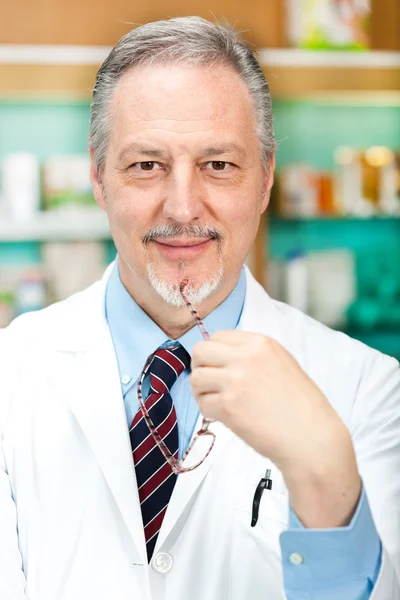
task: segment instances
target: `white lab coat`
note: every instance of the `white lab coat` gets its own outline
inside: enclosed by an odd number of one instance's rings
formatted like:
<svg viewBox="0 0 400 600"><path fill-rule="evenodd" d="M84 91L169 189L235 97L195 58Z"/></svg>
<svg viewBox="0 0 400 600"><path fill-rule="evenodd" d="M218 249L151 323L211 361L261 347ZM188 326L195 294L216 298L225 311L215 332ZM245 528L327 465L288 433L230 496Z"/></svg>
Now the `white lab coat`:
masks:
<svg viewBox="0 0 400 600"><path fill-rule="evenodd" d="M179 477L156 545L155 556L164 551L173 561L172 568L164 574L147 565L141 517L127 425L113 345L104 315L105 288L110 268L102 280L85 291L47 309L21 317L0 334L0 600L230 600L280 600L284 599L279 537L288 524L288 495L282 476L275 467L218 422L212 425L218 441L207 461L194 472ZM400 374L397 362L323 326L284 304L271 300L247 271L247 293L240 328L274 337L289 350L319 386L350 429L371 507L384 547L383 564L372 600L399 600L400 552ZM257 484L268 466L272 467L273 489L263 494L258 524L250 528L252 498Z"/></svg>

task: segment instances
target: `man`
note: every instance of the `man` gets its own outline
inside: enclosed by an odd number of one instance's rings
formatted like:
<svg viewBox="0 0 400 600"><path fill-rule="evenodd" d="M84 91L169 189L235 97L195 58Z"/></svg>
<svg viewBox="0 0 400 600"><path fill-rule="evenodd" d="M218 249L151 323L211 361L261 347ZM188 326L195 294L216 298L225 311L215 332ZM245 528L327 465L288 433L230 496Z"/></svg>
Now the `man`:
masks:
<svg viewBox="0 0 400 600"><path fill-rule="evenodd" d="M0 337L2 368L0 403L0 596L2 600L249 600L314 599L323 600L398 600L400 596L400 376L397 362L317 323L293 309L270 299L243 266L254 240L262 212L267 208L273 177L275 147L268 87L253 53L230 31L196 17L148 24L128 33L115 47L98 73L93 99L90 137L91 175L96 202L107 212L119 259L93 287L43 311L18 318ZM204 342L183 299L185 295L198 311L212 337ZM191 438L200 430L203 416L206 420L195 447L184 457ZM204 430L216 436L210 451Z"/></svg>

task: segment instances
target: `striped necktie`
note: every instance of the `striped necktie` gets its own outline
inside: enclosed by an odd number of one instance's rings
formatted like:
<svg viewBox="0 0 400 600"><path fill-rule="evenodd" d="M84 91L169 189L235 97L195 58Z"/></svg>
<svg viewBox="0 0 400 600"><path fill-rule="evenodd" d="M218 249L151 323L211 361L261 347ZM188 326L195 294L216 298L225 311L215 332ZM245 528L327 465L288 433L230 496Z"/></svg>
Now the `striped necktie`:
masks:
<svg viewBox="0 0 400 600"><path fill-rule="evenodd" d="M151 559L158 535L177 477L159 449L145 422L139 409L132 422L130 429L130 437L135 468L146 542L148 561ZM179 343L178 346L170 349L161 348L156 351L149 369L150 381L150 392L145 401L145 405L154 424L172 454L177 458L179 446L178 431L176 412L170 393L172 386L183 371L190 366L190 356Z"/></svg>

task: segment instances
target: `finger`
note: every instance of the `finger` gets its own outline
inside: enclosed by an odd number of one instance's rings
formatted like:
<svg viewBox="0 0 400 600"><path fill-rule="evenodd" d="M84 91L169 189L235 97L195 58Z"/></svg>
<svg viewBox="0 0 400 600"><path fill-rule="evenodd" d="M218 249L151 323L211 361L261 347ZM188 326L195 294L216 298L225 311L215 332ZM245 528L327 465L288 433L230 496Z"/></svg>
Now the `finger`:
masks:
<svg viewBox="0 0 400 600"><path fill-rule="evenodd" d="M193 347L191 359L191 364L192 370L197 367L204 366L213 367L217 368L226 366L232 357L232 348L225 344L209 340L205 342L199 342Z"/></svg>
<svg viewBox="0 0 400 600"><path fill-rule="evenodd" d="M194 395L197 395L214 392L216 393L221 391L222 387L222 379L220 374L220 370L212 367L198 367L191 372L190 379L191 387Z"/></svg>
<svg viewBox="0 0 400 600"><path fill-rule="evenodd" d="M201 394L196 398L199 408L200 412L202 416L208 419L216 420L220 420L221 416L221 402L219 393L209 393L205 394Z"/></svg>
<svg viewBox="0 0 400 600"><path fill-rule="evenodd" d="M210 341L220 342L221 343L232 346L239 346L251 342L251 339L260 335L256 333L244 331L236 330L222 330L215 333L211 336Z"/></svg>

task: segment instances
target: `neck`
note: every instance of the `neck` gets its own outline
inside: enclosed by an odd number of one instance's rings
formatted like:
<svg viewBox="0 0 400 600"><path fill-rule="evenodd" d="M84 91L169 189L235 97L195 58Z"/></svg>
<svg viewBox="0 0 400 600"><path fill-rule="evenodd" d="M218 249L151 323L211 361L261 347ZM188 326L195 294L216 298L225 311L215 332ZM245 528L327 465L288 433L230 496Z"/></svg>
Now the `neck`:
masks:
<svg viewBox="0 0 400 600"><path fill-rule="evenodd" d="M147 279L141 278L128 269L124 262L120 259L119 264L119 269L121 281L131 296L144 312L156 323L169 339L175 340L182 336L194 326L194 320L187 306L177 307L166 303L157 293L150 284ZM223 280L218 288L208 297L202 302L194 307L202 320L219 306L229 295L235 287L238 281L240 272Z"/></svg>

